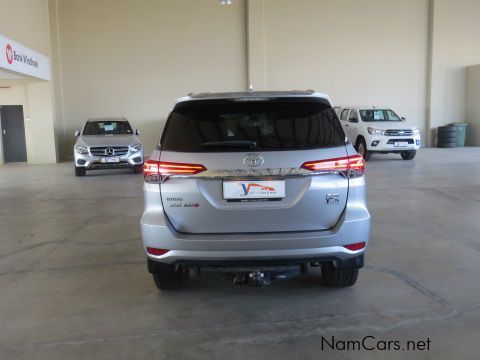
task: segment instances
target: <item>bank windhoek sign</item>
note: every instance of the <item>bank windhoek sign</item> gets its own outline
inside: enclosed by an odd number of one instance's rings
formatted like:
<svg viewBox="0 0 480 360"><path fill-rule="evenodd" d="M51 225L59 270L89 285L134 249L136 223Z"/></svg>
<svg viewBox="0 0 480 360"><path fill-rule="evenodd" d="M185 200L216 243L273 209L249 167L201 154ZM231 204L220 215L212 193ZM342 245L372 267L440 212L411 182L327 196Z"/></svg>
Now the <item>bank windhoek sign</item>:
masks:
<svg viewBox="0 0 480 360"><path fill-rule="evenodd" d="M12 71L22 74L46 80L51 80L50 59L44 55L38 52L28 48L10 39L0 35L0 68L6 69Z"/></svg>

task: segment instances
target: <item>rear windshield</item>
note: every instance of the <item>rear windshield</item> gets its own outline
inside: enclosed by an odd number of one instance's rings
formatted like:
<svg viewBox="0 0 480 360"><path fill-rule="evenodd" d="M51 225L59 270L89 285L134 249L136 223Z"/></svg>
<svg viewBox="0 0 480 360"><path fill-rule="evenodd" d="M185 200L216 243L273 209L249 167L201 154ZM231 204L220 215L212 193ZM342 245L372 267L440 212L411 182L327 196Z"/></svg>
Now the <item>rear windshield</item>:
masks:
<svg viewBox="0 0 480 360"><path fill-rule="evenodd" d="M83 133L83 135L132 135L132 130L128 122L129 121L89 121L85 126Z"/></svg>
<svg viewBox="0 0 480 360"><path fill-rule="evenodd" d="M162 139L162 149L171 151L188 152L222 152L254 150L258 151L311 149L338 146L344 144L345 136L334 110L330 105L316 101L282 100L264 101L225 101L221 102L201 101L187 103L179 107L172 112L167 122Z"/></svg>

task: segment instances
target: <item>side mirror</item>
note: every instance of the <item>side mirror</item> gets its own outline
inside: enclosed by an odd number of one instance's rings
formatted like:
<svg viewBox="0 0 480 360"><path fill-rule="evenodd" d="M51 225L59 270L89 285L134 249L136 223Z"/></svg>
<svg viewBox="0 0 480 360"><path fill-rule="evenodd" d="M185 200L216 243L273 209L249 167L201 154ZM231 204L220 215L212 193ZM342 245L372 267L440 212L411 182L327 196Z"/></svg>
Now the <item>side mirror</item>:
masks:
<svg viewBox="0 0 480 360"><path fill-rule="evenodd" d="M135 135L140 135L140 132L137 128L135 131Z"/></svg>
<svg viewBox="0 0 480 360"><path fill-rule="evenodd" d="M406 118L405 117L401 117L401 120L405 122L406 120Z"/></svg>
<svg viewBox="0 0 480 360"><path fill-rule="evenodd" d="M75 131L75 136L78 137L80 135L80 131L78 130Z"/></svg>

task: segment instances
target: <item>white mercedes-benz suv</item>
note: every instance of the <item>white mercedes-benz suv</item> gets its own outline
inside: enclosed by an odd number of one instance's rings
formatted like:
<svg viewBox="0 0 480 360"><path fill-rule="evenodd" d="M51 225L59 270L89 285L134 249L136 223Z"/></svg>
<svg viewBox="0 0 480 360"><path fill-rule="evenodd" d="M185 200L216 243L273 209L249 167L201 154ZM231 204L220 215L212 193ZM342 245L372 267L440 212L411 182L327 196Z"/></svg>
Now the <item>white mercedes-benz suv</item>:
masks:
<svg viewBox="0 0 480 360"><path fill-rule="evenodd" d="M99 118L88 120L82 129L75 132L77 138L74 148L75 176L85 176L87 170L107 169L130 168L136 173L141 173L144 161L144 157L142 145L138 137L139 133L138 130L133 131L128 121L124 118Z"/></svg>
<svg viewBox="0 0 480 360"><path fill-rule="evenodd" d="M359 154L363 155L365 160L369 160L372 154L376 153L380 154L393 153L400 154L404 160L410 160L414 158L421 144L420 133L419 129L414 126L410 126L405 123L406 120L397 115L393 110L387 108L365 107L350 107L341 107L337 112L341 121L340 121L347 137L354 145Z"/></svg>

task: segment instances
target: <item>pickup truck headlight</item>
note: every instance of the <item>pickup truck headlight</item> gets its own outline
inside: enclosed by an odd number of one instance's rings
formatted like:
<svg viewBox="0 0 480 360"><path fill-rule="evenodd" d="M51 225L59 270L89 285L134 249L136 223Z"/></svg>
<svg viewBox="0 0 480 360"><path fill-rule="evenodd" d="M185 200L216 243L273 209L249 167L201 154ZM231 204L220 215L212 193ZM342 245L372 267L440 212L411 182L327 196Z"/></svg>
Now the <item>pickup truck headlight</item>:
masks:
<svg viewBox="0 0 480 360"><path fill-rule="evenodd" d="M89 153L88 149L89 148L81 145L76 145L74 146L75 152L77 152L79 154L87 154Z"/></svg>
<svg viewBox="0 0 480 360"><path fill-rule="evenodd" d="M132 147L130 149L131 153L135 153L140 151L142 148L142 146L139 142L138 144L131 146Z"/></svg>
<svg viewBox="0 0 480 360"><path fill-rule="evenodd" d="M384 130L374 128L370 127L367 128L369 134L378 135L384 135Z"/></svg>

